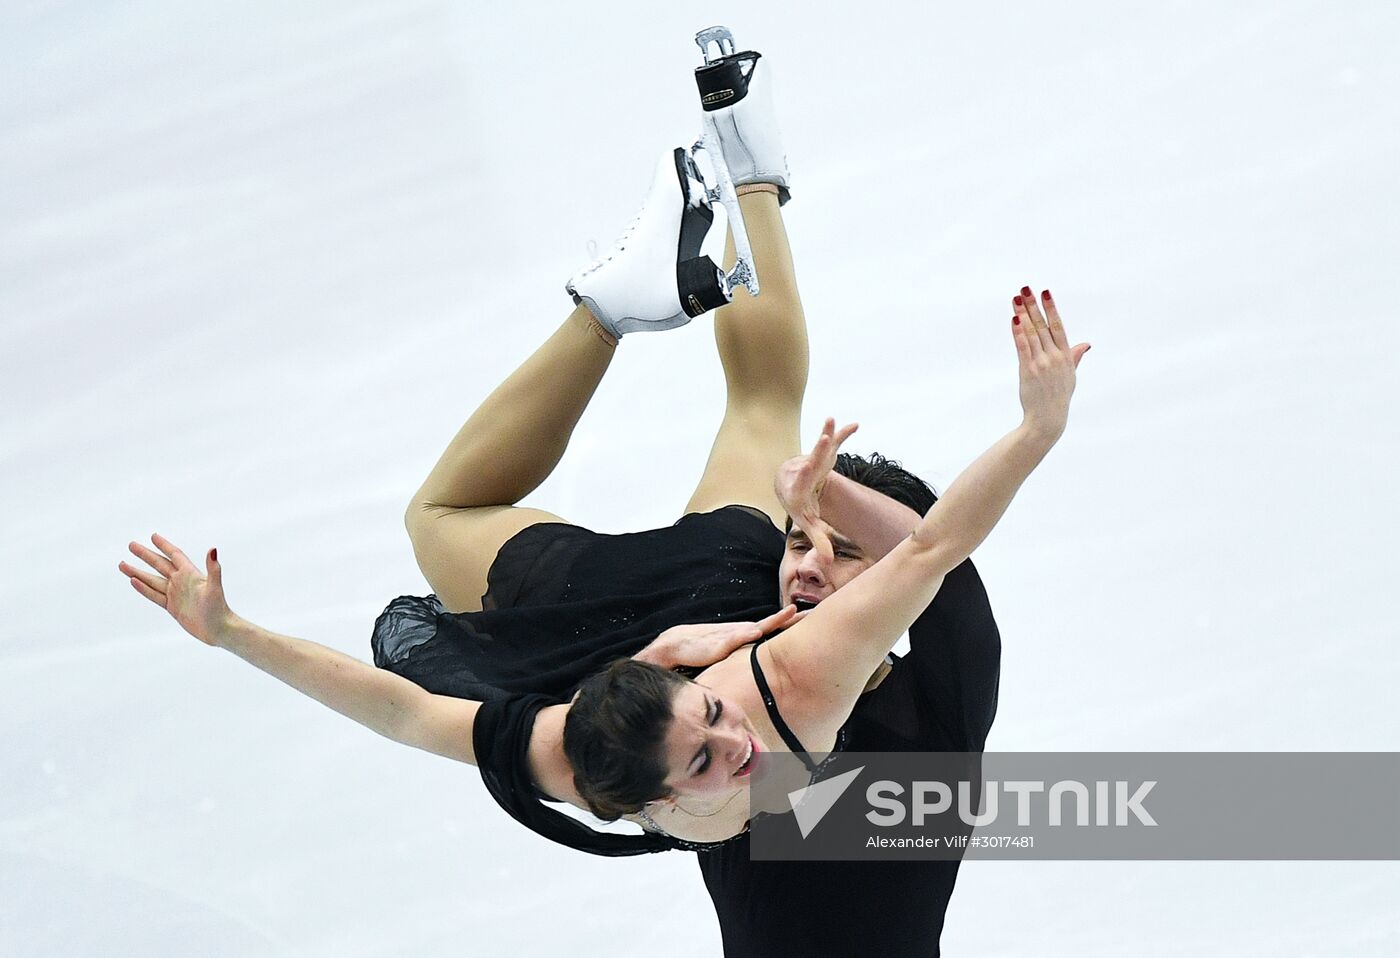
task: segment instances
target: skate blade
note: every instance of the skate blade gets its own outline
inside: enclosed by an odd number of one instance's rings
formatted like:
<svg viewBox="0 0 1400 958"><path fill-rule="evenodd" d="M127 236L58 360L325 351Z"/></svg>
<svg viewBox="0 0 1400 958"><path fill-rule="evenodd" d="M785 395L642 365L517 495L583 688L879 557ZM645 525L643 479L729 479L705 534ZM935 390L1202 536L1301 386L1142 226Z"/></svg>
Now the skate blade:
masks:
<svg viewBox="0 0 1400 958"><path fill-rule="evenodd" d="M678 147L677 151L681 156L685 180L682 185L687 205L693 207L704 207L713 209L716 192L708 187L704 175L694 157L694 146L689 149Z"/></svg>
<svg viewBox="0 0 1400 958"><path fill-rule="evenodd" d="M698 32L695 37L695 41L701 50L707 66L735 53L736 47L732 34L727 27L717 25ZM712 44L718 48L719 55L712 59L710 55L710 48Z"/></svg>
<svg viewBox="0 0 1400 958"><path fill-rule="evenodd" d="M735 287L744 286L751 296L758 296L760 289L759 279L738 198L722 152L713 114L706 112L703 116L703 129L701 137L691 149L704 152L713 170L715 185L707 191L711 203L719 202L727 214L728 224L735 245L736 265L724 276L725 292L731 296Z"/></svg>

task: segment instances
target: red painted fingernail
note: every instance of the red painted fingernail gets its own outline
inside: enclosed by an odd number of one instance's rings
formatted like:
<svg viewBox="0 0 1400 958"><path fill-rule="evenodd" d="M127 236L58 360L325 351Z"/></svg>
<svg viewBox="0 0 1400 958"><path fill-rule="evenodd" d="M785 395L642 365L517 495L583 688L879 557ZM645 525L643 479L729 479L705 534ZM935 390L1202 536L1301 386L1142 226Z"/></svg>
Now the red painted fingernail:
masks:
<svg viewBox="0 0 1400 958"><path fill-rule="evenodd" d="M218 561L217 549L211 549L211 557L214 561Z"/></svg>
<svg viewBox="0 0 1400 958"><path fill-rule="evenodd" d="M1019 326L1019 316L1013 316L1012 319L1013 325Z"/></svg>
<svg viewBox="0 0 1400 958"><path fill-rule="evenodd" d="M1032 296L1032 290L1027 286L1022 288L1021 295L1028 298Z"/></svg>
<svg viewBox="0 0 1400 958"><path fill-rule="evenodd" d="M1023 301L1022 296L1018 295L1013 297L1013 301L1016 306L1023 306Z"/></svg>
<svg viewBox="0 0 1400 958"><path fill-rule="evenodd" d="M1050 291L1048 289L1043 291L1042 296L1044 300L1049 301L1052 299Z"/></svg>

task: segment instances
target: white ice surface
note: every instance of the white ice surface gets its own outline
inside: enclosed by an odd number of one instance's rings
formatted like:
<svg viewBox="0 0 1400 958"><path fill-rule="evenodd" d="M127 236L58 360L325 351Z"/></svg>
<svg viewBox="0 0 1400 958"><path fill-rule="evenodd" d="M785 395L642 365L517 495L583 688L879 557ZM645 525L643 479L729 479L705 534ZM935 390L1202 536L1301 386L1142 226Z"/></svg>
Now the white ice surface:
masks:
<svg viewBox="0 0 1400 958"><path fill-rule="evenodd" d="M370 623L388 597L424 589L400 522L406 499L476 402L569 311L562 282L635 211L656 151L695 134L692 32L721 21L773 62L796 198L786 211L812 332L808 436L827 413L863 423L855 449L888 451L942 486L1017 416L1007 297L1024 283L1054 288L1074 336L1090 341L1070 431L978 556L1005 639L1001 710L989 746L1001 750L1397 750L1395 589L1400 125L1399 7L1391 2L750 5L163 2L125 4L9 2L0 7L0 417L0 954L22 956L715 955L719 931L689 856L601 861L547 845L498 812L471 770L382 741L226 655L198 645L132 591L115 569L127 541L159 529L193 552L218 545L233 606L257 622L365 657ZM1392 955L1400 951L1396 863L973 863L963 869L943 942L951 955ZM723 399L707 321L668 334L629 337L557 473L529 501L605 531L637 529L673 520L700 470Z"/></svg>

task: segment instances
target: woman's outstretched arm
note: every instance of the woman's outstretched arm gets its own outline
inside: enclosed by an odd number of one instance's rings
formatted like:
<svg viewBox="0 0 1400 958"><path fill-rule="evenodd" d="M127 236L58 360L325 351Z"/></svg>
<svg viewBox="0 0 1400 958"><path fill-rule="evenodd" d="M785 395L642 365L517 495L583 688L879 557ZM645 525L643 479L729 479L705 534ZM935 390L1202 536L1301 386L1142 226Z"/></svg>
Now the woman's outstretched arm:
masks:
<svg viewBox="0 0 1400 958"><path fill-rule="evenodd" d="M169 540L154 534L155 551L139 543L130 543L130 551L150 568L146 570L123 561L118 567L138 592L167 611L181 627L205 644L228 650L258 668L347 717L392 740L461 761L475 763L471 732L479 702L431 694L408 680L317 643L274 633L248 622L230 610L224 596L216 549L208 551L205 575Z"/></svg>
<svg viewBox="0 0 1400 958"><path fill-rule="evenodd" d="M844 720L867 679L896 640L936 595L943 576L970 555L996 525L1025 479L1051 449L1065 428L1077 365L1088 346L1070 347L1055 306L1046 294L1044 317L1028 296L1016 296L1013 335L1018 353L1023 421L964 470L912 532L884 558L812 610L806 620L766 643L759 654L770 657L786 696L805 721L813 740L828 740Z"/></svg>

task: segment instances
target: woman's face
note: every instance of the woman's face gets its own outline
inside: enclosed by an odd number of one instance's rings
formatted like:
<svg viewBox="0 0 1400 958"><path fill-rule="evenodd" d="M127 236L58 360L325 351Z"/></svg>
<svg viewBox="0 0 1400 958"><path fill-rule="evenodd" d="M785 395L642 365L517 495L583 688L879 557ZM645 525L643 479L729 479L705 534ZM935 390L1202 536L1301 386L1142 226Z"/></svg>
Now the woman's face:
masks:
<svg viewBox="0 0 1400 958"><path fill-rule="evenodd" d="M664 741L665 756L668 770L666 784L676 795L720 795L748 785L749 774L762 747L748 717L738 705L725 700L704 685L691 681L680 688L674 697L672 719Z"/></svg>

